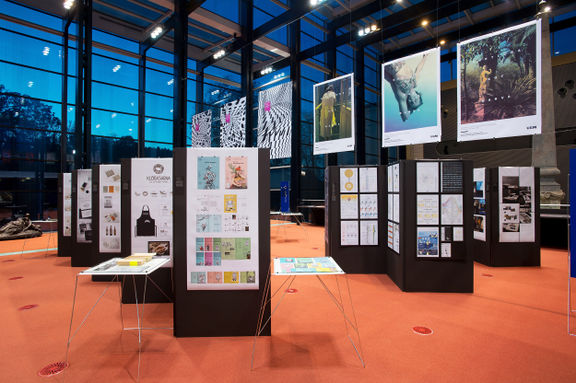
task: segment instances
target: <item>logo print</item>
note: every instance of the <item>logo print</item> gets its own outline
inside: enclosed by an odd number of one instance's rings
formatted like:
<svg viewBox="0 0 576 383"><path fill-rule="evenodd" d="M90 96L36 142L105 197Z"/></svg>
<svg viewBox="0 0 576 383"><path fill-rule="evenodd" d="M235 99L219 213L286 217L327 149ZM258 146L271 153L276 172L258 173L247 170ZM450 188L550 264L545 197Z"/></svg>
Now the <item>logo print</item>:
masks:
<svg viewBox="0 0 576 383"><path fill-rule="evenodd" d="M164 166L160 164L155 164L153 168L154 173L158 174L162 174L164 170Z"/></svg>

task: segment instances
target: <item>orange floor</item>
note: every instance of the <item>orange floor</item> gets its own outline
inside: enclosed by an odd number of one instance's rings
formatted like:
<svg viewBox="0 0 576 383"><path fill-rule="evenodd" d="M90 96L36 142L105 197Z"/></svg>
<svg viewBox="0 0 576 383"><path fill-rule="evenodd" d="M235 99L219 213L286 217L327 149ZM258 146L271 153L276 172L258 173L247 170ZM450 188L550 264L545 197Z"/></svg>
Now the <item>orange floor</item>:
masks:
<svg viewBox="0 0 576 383"><path fill-rule="evenodd" d="M350 275L349 279L361 333L367 368L362 368L345 336L344 322L329 297L313 277L298 277L293 286L298 292L286 296L273 319L272 337L262 339L257 343L255 369L250 371L253 338L174 338L169 330L145 331L141 377L142 382L525 382L576 382L576 337L567 336L567 252L544 249L542 253L542 268L491 268L475 265L475 294L402 293L386 275ZM55 382L134 382L137 371L137 338L134 332L122 331L119 316L118 292L114 284L72 342L69 368L59 375L49 378L39 378L36 374L44 365L64 359L75 275L80 269L70 267L69 259L55 257L51 252L0 257L0 327L2 334L0 346L0 382L34 382L48 379ZM323 227L272 226L272 256L306 256L323 255ZM107 284L91 282L89 278L81 278L77 311L85 314ZM146 306L146 326L169 324L172 306L164 304ZM22 242L0 242L0 253L22 250ZM28 241L24 249L46 248L47 237ZM417 335L411 329L418 325L430 327L435 332L428 336ZM133 307L125 307L124 316L128 322L134 318ZM273 288L279 286L283 278L273 277ZM39 305L29 310L19 311L20 306Z"/></svg>

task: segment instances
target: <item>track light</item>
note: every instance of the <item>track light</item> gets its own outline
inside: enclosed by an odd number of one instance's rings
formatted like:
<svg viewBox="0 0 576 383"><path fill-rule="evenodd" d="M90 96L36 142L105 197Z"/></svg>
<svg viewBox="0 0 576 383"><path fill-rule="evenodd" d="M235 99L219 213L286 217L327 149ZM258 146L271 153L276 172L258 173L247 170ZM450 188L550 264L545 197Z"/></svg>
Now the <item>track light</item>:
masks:
<svg viewBox="0 0 576 383"><path fill-rule="evenodd" d="M310 0L310 4L312 7L316 7L315 6L319 5L325 1L326 0Z"/></svg>
<svg viewBox="0 0 576 383"><path fill-rule="evenodd" d="M267 67L263 69L262 69L260 73L261 75L265 75L273 72L273 68L271 67Z"/></svg>
<svg viewBox="0 0 576 383"><path fill-rule="evenodd" d="M358 31L358 36L361 37L365 36L371 33L375 32L379 30L379 28L377 24L372 24L372 25L361 28Z"/></svg>
<svg viewBox="0 0 576 383"><path fill-rule="evenodd" d="M65 0L63 5L66 10L69 10L74 6L75 0Z"/></svg>
<svg viewBox="0 0 576 383"><path fill-rule="evenodd" d="M151 33L151 38L154 39L158 38L163 31L163 27L159 25L155 28L154 29Z"/></svg>
<svg viewBox="0 0 576 383"><path fill-rule="evenodd" d="M213 55L213 57L216 61L217 60L223 57L224 55L225 57L226 51L222 49L218 51Z"/></svg>

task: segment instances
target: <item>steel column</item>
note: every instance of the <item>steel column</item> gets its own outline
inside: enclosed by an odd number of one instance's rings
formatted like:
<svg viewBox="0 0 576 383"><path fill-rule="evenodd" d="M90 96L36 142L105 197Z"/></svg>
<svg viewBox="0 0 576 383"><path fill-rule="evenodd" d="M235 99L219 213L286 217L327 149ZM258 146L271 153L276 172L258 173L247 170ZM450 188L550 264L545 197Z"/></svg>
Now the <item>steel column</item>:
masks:
<svg viewBox="0 0 576 383"><path fill-rule="evenodd" d="M301 69L301 65L296 56L300 49L300 19L290 24L288 30L289 36L288 41L290 53L290 73L292 84L292 121L291 152L290 183L290 210L296 213L300 198L301 160ZM299 0L292 0L290 3L291 6Z"/></svg>
<svg viewBox="0 0 576 383"><path fill-rule="evenodd" d="M365 113L365 87L364 64L364 46L358 46L355 52L354 71L354 78L357 85L355 88L355 116L351 117L355 119L355 163L358 165L364 165L366 162L366 136Z"/></svg>
<svg viewBox="0 0 576 383"><path fill-rule="evenodd" d="M240 16L242 37L247 43L241 50L241 73L242 81L241 83L242 93L246 98L246 147L252 147L253 139L253 76L253 15L253 0L240 0Z"/></svg>
<svg viewBox="0 0 576 383"><path fill-rule="evenodd" d="M142 157L145 156L145 134L146 92L146 50L144 49L142 44L140 44L140 55L138 69L138 127L138 157Z"/></svg>
<svg viewBox="0 0 576 383"><path fill-rule="evenodd" d="M334 78L337 76L336 55L335 32L336 31L332 30L327 34L327 40L328 48L326 52L326 63L327 69L331 70L330 78ZM325 158L325 162L326 166L334 166L338 164L338 153L328 153Z"/></svg>
<svg viewBox="0 0 576 383"><path fill-rule="evenodd" d="M186 117L187 89L187 67L188 25L187 0L174 0L174 92L173 125L173 144L174 148L186 146Z"/></svg>

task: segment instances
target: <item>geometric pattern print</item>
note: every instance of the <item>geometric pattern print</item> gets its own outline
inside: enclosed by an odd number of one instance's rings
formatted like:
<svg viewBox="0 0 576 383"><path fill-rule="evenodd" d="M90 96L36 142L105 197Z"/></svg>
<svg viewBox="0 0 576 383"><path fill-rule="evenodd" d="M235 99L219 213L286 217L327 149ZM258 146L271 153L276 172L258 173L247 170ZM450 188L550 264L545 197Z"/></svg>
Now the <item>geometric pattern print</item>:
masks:
<svg viewBox="0 0 576 383"><path fill-rule="evenodd" d="M259 97L258 122L258 148L270 148L270 159L291 158L291 139L292 89L292 82L288 82L260 92Z"/></svg>
<svg viewBox="0 0 576 383"><path fill-rule="evenodd" d="M220 136L221 134L221 147L246 147L246 97L244 97L226 104L220 109L221 129Z"/></svg>
<svg viewBox="0 0 576 383"><path fill-rule="evenodd" d="M199 113L193 116L192 117L191 129L192 131L192 147L211 147L211 130L212 114L212 110L207 110L207 111Z"/></svg>

